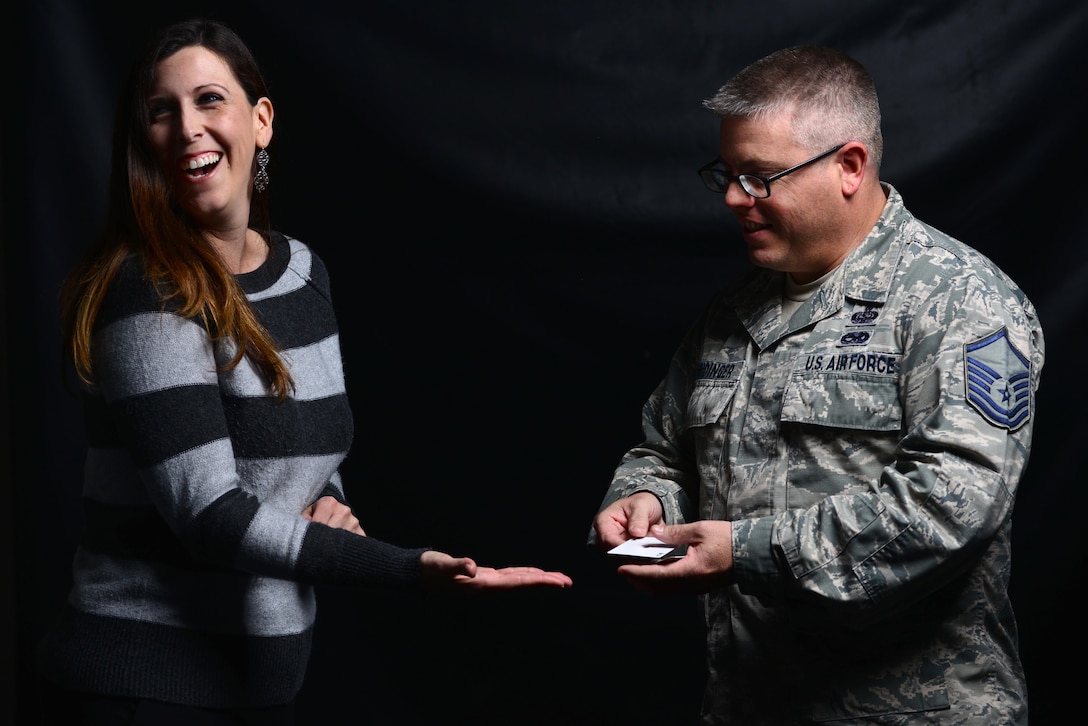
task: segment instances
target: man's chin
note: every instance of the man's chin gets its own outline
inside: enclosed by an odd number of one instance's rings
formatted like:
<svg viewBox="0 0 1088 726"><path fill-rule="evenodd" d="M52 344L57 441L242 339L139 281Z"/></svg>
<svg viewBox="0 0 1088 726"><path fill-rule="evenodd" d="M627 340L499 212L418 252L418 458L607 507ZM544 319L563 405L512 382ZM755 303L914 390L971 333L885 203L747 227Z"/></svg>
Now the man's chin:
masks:
<svg viewBox="0 0 1088 726"><path fill-rule="evenodd" d="M776 270L780 269L781 261L780 256L776 255L770 250L765 248L749 246L748 251L748 258L751 263L756 266L769 269Z"/></svg>

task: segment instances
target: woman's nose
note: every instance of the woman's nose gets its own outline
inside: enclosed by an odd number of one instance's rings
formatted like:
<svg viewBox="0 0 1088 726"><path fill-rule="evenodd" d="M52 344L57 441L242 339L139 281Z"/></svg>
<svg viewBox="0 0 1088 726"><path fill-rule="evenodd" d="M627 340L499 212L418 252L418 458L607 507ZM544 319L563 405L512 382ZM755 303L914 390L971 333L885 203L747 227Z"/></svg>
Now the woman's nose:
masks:
<svg viewBox="0 0 1088 726"><path fill-rule="evenodd" d="M203 130L199 114L193 109L183 109L179 113L179 131L184 141L189 142L193 141L201 135Z"/></svg>

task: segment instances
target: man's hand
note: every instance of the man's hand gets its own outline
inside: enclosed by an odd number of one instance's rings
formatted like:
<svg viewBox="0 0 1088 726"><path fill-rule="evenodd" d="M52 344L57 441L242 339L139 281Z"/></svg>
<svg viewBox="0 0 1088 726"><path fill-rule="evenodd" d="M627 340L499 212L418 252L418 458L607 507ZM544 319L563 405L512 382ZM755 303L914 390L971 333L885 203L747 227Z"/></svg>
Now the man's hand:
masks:
<svg viewBox="0 0 1088 726"><path fill-rule="evenodd" d="M545 586L566 588L572 585L572 579L563 573L522 566L501 568L480 567L470 558L464 557L456 558L444 553L432 550L424 552L420 559L424 583L429 589L441 591L476 591L505 590L528 587Z"/></svg>
<svg viewBox="0 0 1088 726"><path fill-rule="evenodd" d="M687 524L671 525L657 525L651 528L650 534L668 544L677 545L688 545L685 557L660 564L626 564L618 568L618 573L623 576L637 589L652 595L693 594L705 593L726 583L733 566L731 523L727 521L703 520Z"/></svg>
<svg viewBox="0 0 1088 726"><path fill-rule="evenodd" d="M336 528L344 529L365 536L365 532L349 507L331 496L325 496L302 511L302 516L308 520Z"/></svg>
<svg viewBox="0 0 1088 726"><path fill-rule="evenodd" d="M661 523L663 515L663 509L659 499L649 492L639 492L612 503L598 514L594 521L597 545L610 549L628 540L647 536L651 526Z"/></svg>

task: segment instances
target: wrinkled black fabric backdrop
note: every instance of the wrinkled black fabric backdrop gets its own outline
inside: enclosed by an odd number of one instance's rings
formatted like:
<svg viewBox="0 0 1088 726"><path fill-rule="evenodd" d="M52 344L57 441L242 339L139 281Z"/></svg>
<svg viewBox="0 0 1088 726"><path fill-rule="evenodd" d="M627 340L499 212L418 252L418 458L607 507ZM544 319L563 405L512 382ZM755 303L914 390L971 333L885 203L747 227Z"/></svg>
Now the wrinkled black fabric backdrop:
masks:
<svg viewBox="0 0 1088 726"><path fill-rule="evenodd" d="M431 545L496 566L526 564L565 570L576 579L572 591L523 592L466 600L406 593L321 591L315 656L300 704L302 723L687 724L697 710L702 674L699 613L690 599L648 599L631 591L583 538L621 452L639 438L639 410L688 324L720 283L745 265L741 244L720 199L702 189L694 170L716 154L717 123L699 104L741 66L776 48L802 41L836 45L868 64L883 100L886 153L883 174L920 218L978 247L1009 271L1035 301L1048 339L1033 457L1019 494L1013 581L1035 724L1054 723L1069 704L1084 640L1081 602L1072 597L1082 578L1084 394L1075 326L1083 321L1088 283L1083 223L1088 6L1078 0L887 3L810 0L787 2L365 2L252 2L101 4L40 0L5 10L2 176L6 394L3 506L5 627L15 679L0 699L20 723L33 723L31 645L64 596L79 519L76 502L83 447L77 407L59 386L55 299L58 283L102 220L113 99L123 67L143 38L165 21L205 11L236 26L264 63L276 112L270 171L274 223L312 245L331 267L356 425L355 445L342 474L368 533L404 545Z"/></svg>

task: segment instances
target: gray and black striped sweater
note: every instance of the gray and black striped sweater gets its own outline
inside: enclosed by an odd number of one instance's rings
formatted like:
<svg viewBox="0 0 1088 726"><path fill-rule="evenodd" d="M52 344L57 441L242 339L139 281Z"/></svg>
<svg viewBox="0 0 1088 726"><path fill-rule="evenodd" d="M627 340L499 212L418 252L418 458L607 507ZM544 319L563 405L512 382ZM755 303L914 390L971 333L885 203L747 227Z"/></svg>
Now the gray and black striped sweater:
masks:
<svg viewBox="0 0 1088 726"><path fill-rule="evenodd" d="M233 357L232 341L212 343L201 322L174 314L146 278L136 257L128 260L111 286L96 322L93 351L97 385L84 396L88 448L83 495L85 527L73 564L73 586L62 622L44 639L38 655L43 675L61 686L86 691L212 707L273 705L291 700L302 686L316 609L312 584L404 587L418 582L420 549L407 549L306 521L300 511L326 493L344 500L338 469L352 441L353 423L345 388L338 333L325 265L305 244L274 233L269 257L259 269L237 277L257 314L281 348L297 387L286 401L278 402L247 359L226 373L216 369Z"/></svg>

